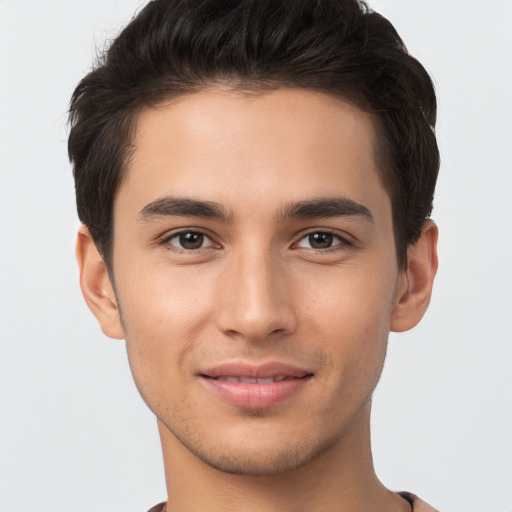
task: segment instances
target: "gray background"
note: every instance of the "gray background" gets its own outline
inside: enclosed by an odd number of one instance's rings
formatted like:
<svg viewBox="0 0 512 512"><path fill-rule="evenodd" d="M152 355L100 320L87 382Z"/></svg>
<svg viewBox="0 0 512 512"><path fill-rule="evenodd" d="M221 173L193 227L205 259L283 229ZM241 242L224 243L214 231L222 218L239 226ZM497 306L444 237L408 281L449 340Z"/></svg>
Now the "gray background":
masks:
<svg viewBox="0 0 512 512"><path fill-rule="evenodd" d="M0 0L0 212L2 223L0 246L0 512L38 511L43 512L142 512L166 496L156 422L139 398L129 372L123 342L105 339L80 296L74 253L74 238L77 227L71 171L66 154L66 108L73 87L90 66L96 45L113 36L143 2L131 0L47 1ZM376 469L383 482L394 490L411 490L444 511L512 511L512 374L511 319L512 315L511 100L512 0L376 0L370 4L391 20L412 51L434 76L440 100L438 134L443 160L434 216L440 227L440 267L431 308L421 325L408 334L392 335L386 367L374 399L373 438Z"/></svg>

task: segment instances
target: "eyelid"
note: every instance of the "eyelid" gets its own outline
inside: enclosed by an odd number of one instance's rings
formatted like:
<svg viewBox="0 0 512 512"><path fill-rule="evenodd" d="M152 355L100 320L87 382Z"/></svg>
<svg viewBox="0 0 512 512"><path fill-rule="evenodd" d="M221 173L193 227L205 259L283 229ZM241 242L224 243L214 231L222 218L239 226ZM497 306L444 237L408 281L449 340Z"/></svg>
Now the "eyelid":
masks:
<svg viewBox="0 0 512 512"><path fill-rule="evenodd" d="M311 229L306 232L301 233L296 242L292 243L292 247L298 246L299 243L308 237L312 235L317 233L328 234L336 238L339 242L332 246L327 248L321 249L310 247L309 249L313 251L324 252L331 250L339 250L345 247L349 247L354 245L355 243L354 239L347 233L340 233L339 231L328 228L314 228L316 229ZM308 249L304 247L298 247L302 248Z"/></svg>
<svg viewBox="0 0 512 512"><path fill-rule="evenodd" d="M188 253L193 252L197 252L203 249L207 249L211 247L215 247L219 248L220 244L216 242L213 236L205 230L201 228L193 227L183 227L170 231L166 232L158 238L158 245L167 245L166 249L171 250ZM187 234L188 233L193 233L200 234L206 238L210 241L209 245L205 247L201 247L197 249L189 249L181 248L168 242L174 238L178 237L183 234Z"/></svg>
<svg viewBox="0 0 512 512"><path fill-rule="evenodd" d="M221 244L215 240L215 235L205 229L196 227L180 227L166 232L157 238L158 245L167 245L178 251L187 252L197 252L203 249L207 249L212 247L221 248ZM296 237L296 241L292 243L292 249L298 246L298 244L309 236L316 233L329 234L337 239L338 243L330 247L322 249L309 248L311 251L324 252L331 250L339 250L345 247L355 246L356 241L352 236L345 232L341 232L331 228L313 228L302 232ZM174 238L187 233L195 233L200 234L207 238L210 242L207 247L203 247L196 249L187 249L178 247L169 243ZM308 249L304 247L297 247L300 248ZM168 246L167 249L172 250Z"/></svg>

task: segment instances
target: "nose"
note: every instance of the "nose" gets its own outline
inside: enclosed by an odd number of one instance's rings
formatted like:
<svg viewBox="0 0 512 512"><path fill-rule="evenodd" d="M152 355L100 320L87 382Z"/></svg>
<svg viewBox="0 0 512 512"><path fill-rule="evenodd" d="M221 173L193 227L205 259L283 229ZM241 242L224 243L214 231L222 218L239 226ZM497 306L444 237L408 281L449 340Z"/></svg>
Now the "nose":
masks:
<svg viewBox="0 0 512 512"><path fill-rule="evenodd" d="M219 283L218 326L222 332L231 337L240 337L251 342L260 342L288 334L294 331L297 325L297 318L295 309L293 305L293 295L291 281L276 257L272 257L269 252L254 250L232 255Z"/></svg>

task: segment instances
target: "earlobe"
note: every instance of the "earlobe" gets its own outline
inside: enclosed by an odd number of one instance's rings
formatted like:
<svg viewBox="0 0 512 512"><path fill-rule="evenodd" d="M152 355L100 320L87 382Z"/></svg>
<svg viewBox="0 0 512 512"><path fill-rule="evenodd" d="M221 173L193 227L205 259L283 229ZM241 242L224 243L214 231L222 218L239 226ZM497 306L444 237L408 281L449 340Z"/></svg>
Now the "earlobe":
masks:
<svg viewBox="0 0 512 512"><path fill-rule="evenodd" d="M76 255L80 270L80 286L85 300L89 308L97 319L103 332L109 337L117 339L123 339L124 335L117 301L111 281L105 264L97 248L87 227L83 226L78 231L76 247Z"/></svg>
<svg viewBox="0 0 512 512"><path fill-rule="evenodd" d="M436 274L438 265L437 249L438 229L434 221L428 220L424 223L420 237L416 243L409 247L407 267L400 278L394 305L391 316L390 330L397 332L407 331L417 325L427 310L431 296L434 278Z"/></svg>

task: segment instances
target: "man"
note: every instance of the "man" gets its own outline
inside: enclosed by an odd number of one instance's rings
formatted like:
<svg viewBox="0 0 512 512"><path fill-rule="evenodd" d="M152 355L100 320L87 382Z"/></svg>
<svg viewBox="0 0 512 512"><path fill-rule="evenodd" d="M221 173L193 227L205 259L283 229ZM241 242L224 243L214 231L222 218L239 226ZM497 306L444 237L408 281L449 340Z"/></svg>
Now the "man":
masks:
<svg viewBox="0 0 512 512"><path fill-rule="evenodd" d="M73 162L79 215L84 225L78 233L77 250L83 295L107 336L126 340L131 370L140 393L157 418L165 465L168 500L151 511L409 511L422 512L434 510L412 494L389 492L378 480L373 467L370 443L370 400L382 370L389 331L406 331L418 323L427 309L437 265L437 228L429 218L439 162L434 132L436 105L431 79L421 65L410 56L390 23L356 0L292 0L286 1L154 0L147 5L112 44L103 61L77 86L71 104L70 158Z"/></svg>

